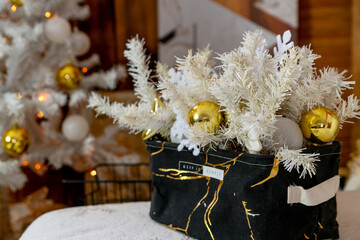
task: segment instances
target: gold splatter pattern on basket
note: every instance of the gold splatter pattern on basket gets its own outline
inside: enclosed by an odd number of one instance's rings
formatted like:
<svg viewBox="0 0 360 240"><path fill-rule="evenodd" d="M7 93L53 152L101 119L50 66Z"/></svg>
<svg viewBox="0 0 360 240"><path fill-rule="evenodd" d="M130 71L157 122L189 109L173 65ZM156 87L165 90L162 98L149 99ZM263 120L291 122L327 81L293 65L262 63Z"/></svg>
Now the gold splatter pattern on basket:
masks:
<svg viewBox="0 0 360 240"><path fill-rule="evenodd" d="M304 234L305 239L310 239L305 233Z"/></svg>
<svg viewBox="0 0 360 240"><path fill-rule="evenodd" d="M248 224L250 232L251 232L250 238L253 240L254 240L253 233L252 229L251 228L250 219L249 221L248 213L251 212L251 209L247 209L246 206L247 202L243 201L242 202L245 212L247 219Z"/></svg>
<svg viewBox="0 0 360 240"><path fill-rule="evenodd" d="M320 224L322 223L318 222L319 227L322 229L325 228Z"/></svg>
<svg viewBox="0 0 360 240"><path fill-rule="evenodd" d="M160 153L164 150L164 146L166 142L163 142L162 144L162 148L159 150L151 154L150 156L153 156Z"/></svg>
<svg viewBox="0 0 360 240"><path fill-rule="evenodd" d="M274 157L274 161L273 166L272 168L269 176L263 180L251 186L252 189L254 187L260 185L264 183L272 178L276 177L279 171L279 162L276 157L275 159Z"/></svg>
<svg viewBox="0 0 360 240"><path fill-rule="evenodd" d="M165 177L170 179L179 180L193 180L197 179L206 178L205 176L194 176L196 177L190 176L186 176L174 177L172 176L159 174L152 172L155 176L161 177ZM177 170L175 169L170 169L173 170Z"/></svg>
<svg viewBox="0 0 360 240"><path fill-rule="evenodd" d="M209 184L211 179L210 177L205 176L201 175L195 176L184 176L180 174L191 174L198 173L201 169L196 172L179 170L177 169L165 169L161 168L157 170L168 174L164 174L152 173L156 176L160 177L164 177L176 180L194 180L198 179L203 178L207 179L207 189L206 193L198 202L188 217L188 220L185 228L174 227L172 224L168 225L171 229L182 231L188 234L188 229L190 224L191 218L196 209L200 206L201 202L208 196L210 188ZM220 182L218 187L214 194L214 196L210 204L207 208L204 215L204 223L212 239L215 240L211 230L210 225L211 227L210 215L212 210L218 201L219 199L219 193L223 184L223 181L219 180ZM208 156L206 153L206 159L204 164L215 168L218 167L224 167L227 169L224 173L224 178L229 170L231 166L235 165L236 161L239 157L243 155L243 152L235 158L220 164L212 164L208 163ZM156 154L163 150L164 144L163 146Z"/></svg>

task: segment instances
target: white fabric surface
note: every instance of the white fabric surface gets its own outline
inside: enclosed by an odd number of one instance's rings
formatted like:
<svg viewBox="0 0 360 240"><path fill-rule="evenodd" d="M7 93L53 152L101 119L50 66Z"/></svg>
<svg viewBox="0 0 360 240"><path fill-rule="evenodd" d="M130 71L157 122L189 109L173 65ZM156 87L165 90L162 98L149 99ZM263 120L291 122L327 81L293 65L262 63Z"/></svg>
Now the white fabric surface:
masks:
<svg viewBox="0 0 360 240"><path fill-rule="evenodd" d="M31 224L19 240L90 240L94 239L109 240L181 240L192 239L182 233L170 229L151 220L149 216L150 202L139 202L137 203L113 204L68 208L47 213L41 216ZM338 221L340 225L340 240L353 240L360 239L360 191L354 192L340 192L337 194L338 206Z"/></svg>

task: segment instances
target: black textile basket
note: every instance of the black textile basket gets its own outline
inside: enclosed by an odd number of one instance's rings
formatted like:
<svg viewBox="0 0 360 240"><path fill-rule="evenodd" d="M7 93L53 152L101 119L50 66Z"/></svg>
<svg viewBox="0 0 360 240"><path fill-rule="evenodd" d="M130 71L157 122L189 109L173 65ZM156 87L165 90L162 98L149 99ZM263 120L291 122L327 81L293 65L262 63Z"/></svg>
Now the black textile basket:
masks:
<svg viewBox="0 0 360 240"><path fill-rule="evenodd" d="M316 163L316 175L311 178L300 179L298 171L287 172L281 164L275 164L277 160L271 155L256 155L231 151L203 149L199 156L194 156L189 150L177 151L177 144L157 141L145 141L150 155L152 178L154 189L151 205L150 215L153 220L166 225L175 230L181 231L198 239L254 239L258 240L283 239L319 239L338 238L338 224L336 220L336 198L332 197L324 202L314 206L307 206L300 203L288 204L288 187L294 185L309 189L338 175L339 160L341 145L338 141L330 145L315 147L308 152L320 153L320 161ZM222 174L224 180L219 180Z"/></svg>

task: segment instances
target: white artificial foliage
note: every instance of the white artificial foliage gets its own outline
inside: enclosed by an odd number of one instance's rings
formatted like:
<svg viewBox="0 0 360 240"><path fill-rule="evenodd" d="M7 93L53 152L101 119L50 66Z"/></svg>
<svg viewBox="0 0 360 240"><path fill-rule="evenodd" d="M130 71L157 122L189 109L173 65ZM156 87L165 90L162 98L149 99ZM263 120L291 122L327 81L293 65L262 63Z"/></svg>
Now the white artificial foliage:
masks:
<svg viewBox="0 0 360 240"><path fill-rule="evenodd" d="M16 116L16 117L20 115L24 108L24 105L22 100L18 98L18 93L7 92L5 93L4 93L2 98L0 98L0 106L1 110L0 111L5 113L8 116Z"/></svg>
<svg viewBox="0 0 360 240"><path fill-rule="evenodd" d="M79 105L81 103L87 100L87 95L85 91L81 89L77 90L75 90L70 93L69 106L71 107L75 107Z"/></svg>
<svg viewBox="0 0 360 240"><path fill-rule="evenodd" d="M0 35L0 59L4 58L4 57L10 53L11 49L10 44L9 46L6 40L3 36Z"/></svg>
<svg viewBox="0 0 360 240"><path fill-rule="evenodd" d="M301 171L300 178L304 178L307 174L311 177L316 174L316 170L315 166L316 162L320 160L316 157L320 154L310 153L312 154L300 153L305 149L294 150L290 150L285 147L282 147L277 150L277 152L275 156L279 161L280 163L284 165L284 168L290 172L295 169L299 174Z"/></svg>
<svg viewBox="0 0 360 240"><path fill-rule="evenodd" d="M83 0L65 0L61 1L55 0L23 0L23 7L19 9L25 16L29 18L38 17L42 17L43 13L47 11L55 12L62 16L66 18L80 20L84 20L90 15L89 6L81 4L85 1Z"/></svg>
<svg viewBox="0 0 360 240"><path fill-rule="evenodd" d="M103 98L99 95L93 92L89 98L89 108L94 108L98 114L104 114L112 117L119 126L123 128L129 128L132 132L137 133L149 129L160 133L165 136L169 136L171 126L174 120L174 114L167 105L164 109L160 109L155 113L151 113L153 102L157 95L155 87L153 83L149 82L151 71L149 68L149 57L146 56L144 47L145 43L144 40L140 40L136 37L129 40L126 46L128 48L124 53L129 61L129 74L133 77L135 94L140 98L140 102L133 104L125 105L121 103L110 103L108 98Z"/></svg>
<svg viewBox="0 0 360 240"><path fill-rule="evenodd" d="M10 159L6 162L4 162L0 161L0 185L3 186L8 186L14 191L19 189L23 187L27 179L25 175L21 172L20 167L18 160L12 159Z"/></svg>
<svg viewBox="0 0 360 240"><path fill-rule="evenodd" d="M340 73L338 73L337 69L333 68L326 68L322 70L320 70L320 75L318 79L321 90L324 96L324 105L326 106L330 106L336 104L337 104L341 101L343 92L344 90L354 88L350 85L355 85L355 81L348 81L346 80L350 79L345 77L345 73L348 71L343 71Z"/></svg>
<svg viewBox="0 0 360 240"><path fill-rule="evenodd" d="M124 66L116 66L109 70L104 72L100 72L94 73L88 76L84 77L83 82L82 80L81 86L88 89L91 88L99 87L99 88L111 90L116 88L119 79L124 80L126 77L126 71Z"/></svg>
<svg viewBox="0 0 360 240"><path fill-rule="evenodd" d="M173 121L173 113L167 109L168 108L159 111L155 114L149 114L150 110L147 104L131 104L126 106L121 103L110 103L108 98L105 97L103 98L99 95L93 92L89 99L89 103L88 107L93 108L99 114L104 114L114 119L114 122L118 123L119 126L123 128L129 128L132 132L137 133L147 129L152 129L157 132L160 132L167 136L169 135L170 128Z"/></svg>
<svg viewBox="0 0 360 240"><path fill-rule="evenodd" d="M194 156L198 156L200 153L200 149L199 145L195 144L192 144L189 139L184 139L182 140L181 140L179 145L178 146L177 150L180 151L181 151L186 147L190 152L191 150Z"/></svg>
<svg viewBox="0 0 360 240"><path fill-rule="evenodd" d="M360 110L359 99L355 96L353 94L349 96L348 97L347 101L341 99L339 105L335 107L335 111L339 119L340 125L340 130L345 122L351 123L353 122L347 121L347 119L352 118L354 119L355 118L359 119L360 117Z"/></svg>
<svg viewBox="0 0 360 240"><path fill-rule="evenodd" d="M260 140L271 139L275 129L276 115L281 106L282 102L285 101L290 92L297 69L297 63L282 60L278 63L278 58L273 58L264 47L267 44L260 31L252 33L246 33L244 37L243 46L231 52L220 55L218 59L222 61L222 73L219 78L214 80L210 89L212 93L218 100L220 104L228 115L228 128L224 132L227 140L236 138L238 142L244 146L252 153L259 153L263 147Z"/></svg>
<svg viewBox="0 0 360 240"><path fill-rule="evenodd" d="M218 55L217 59L221 62L220 66L212 66L211 52L208 48L193 54L191 50L185 58L177 58L175 68L170 69L158 62L156 70L158 81L157 90L149 80L151 72L148 65L149 58L145 56L144 42L134 38L127 43L128 50L124 52L130 62L130 74L134 79L135 92L140 99L139 103L126 106L121 103L110 103L108 99L94 93L89 97L89 105L99 114L105 114L113 118L120 127L127 128L136 133L148 129L170 136L170 140L178 144L178 150L188 149L198 156L201 148L205 146L214 148L227 149L234 145L237 147L241 146L244 151L256 154L274 154L287 171L297 170L302 177L315 175L315 162L319 161L317 154L305 153L303 149L289 150L285 141L275 143L274 134L277 129L276 123L279 116L291 119L299 124L304 113L317 107L325 107L336 112L340 121L340 126L351 118L360 118L359 100L351 94L346 101L341 96L345 90L352 88L353 81L349 81L344 72L339 73L336 69L328 68L318 71L315 66L315 60L320 57L313 53L309 46L297 47L291 40L291 33L287 30L282 36L278 35L273 57L266 48L266 41L260 31L246 33L241 46L229 52ZM226 122L216 131L211 131L199 123L190 126L186 119L190 109L199 103L209 101L219 105ZM166 107L155 114L151 112L151 104L156 94L156 90L160 91L161 96Z"/></svg>
<svg viewBox="0 0 360 240"><path fill-rule="evenodd" d="M151 82L149 82L151 73L151 71L149 68L149 62L150 58L145 54L145 47L144 49L145 42L142 38L140 41L137 35L136 38L130 39L126 45L127 48L124 52L125 57L129 60L129 73L133 79L135 95L139 97L140 101L145 103L151 106L155 97L156 97L156 92L155 88Z"/></svg>
<svg viewBox="0 0 360 240"><path fill-rule="evenodd" d="M100 58L98 54L92 54L90 57L84 60L80 61L78 60L74 57L72 60L76 66L85 67L89 69L93 68L94 67L99 64L100 64Z"/></svg>

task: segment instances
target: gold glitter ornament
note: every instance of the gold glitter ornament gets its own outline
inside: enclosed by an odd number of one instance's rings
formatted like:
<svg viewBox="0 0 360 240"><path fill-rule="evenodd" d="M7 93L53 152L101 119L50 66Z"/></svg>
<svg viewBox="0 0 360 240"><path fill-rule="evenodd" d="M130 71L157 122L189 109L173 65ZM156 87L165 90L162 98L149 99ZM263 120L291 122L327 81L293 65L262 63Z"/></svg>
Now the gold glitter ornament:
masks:
<svg viewBox="0 0 360 240"><path fill-rule="evenodd" d="M197 104L189 111L187 119L189 124L192 125L198 123L201 127L201 128L210 132L214 132L219 129L219 127L223 124L224 118L223 114L220 111L220 106L215 103L207 101L203 102L201 102Z"/></svg>
<svg viewBox="0 0 360 240"><path fill-rule="evenodd" d="M81 75L81 71L69 61L68 63L57 70L56 77L58 83L60 87L70 90L77 88L80 85L82 77Z"/></svg>
<svg viewBox="0 0 360 240"><path fill-rule="evenodd" d="M306 113L302 116L301 125L302 132L305 138L313 143L318 144L322 144L330 142L334 140L337 135L339 131L339 121L337 115L331 110L324 107L318 107Z"/></svg>
<svg viewBox="0 0 360 240"><path fill-rule="evenodd" d="M156 113L160 110L165 108L164 104L162 103L160 99L156 98L153 100L152 111L151 109L151 114L156 115ZM142 138L143 140L147 140L154 136L156 133L156 131L151 129L146 129L148 130L144 130L142 134Z"/></svg>
<svg viewBox="0 0 360 240"><path fill-rule="evenodd" d="M16 6L19 7L23 6L23 4L21 0L10 0L11 3Z"/></svg>
<svg viewBox="0 0 360 240"><path fill-rule="evenodd" d="M15 123L12 127L3 134L2 143L2 145L4 149L9 155L13 156L17 156L21 154L26 151L30 144L30 136L27 130L23 128L21 128L16 124Z"/></svg>

